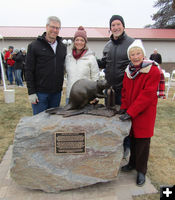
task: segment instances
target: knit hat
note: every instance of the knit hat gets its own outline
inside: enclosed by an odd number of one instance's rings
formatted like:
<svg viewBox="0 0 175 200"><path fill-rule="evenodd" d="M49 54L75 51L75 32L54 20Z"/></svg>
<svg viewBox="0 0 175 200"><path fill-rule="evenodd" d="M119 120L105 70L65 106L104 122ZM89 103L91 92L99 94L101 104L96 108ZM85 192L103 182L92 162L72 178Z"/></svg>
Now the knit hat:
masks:
<svg viewBox="0 0 175 200"><path fill-rule="evenodd" d="M119 15L113 15L110 20L109 24L110 26L110 30L111 28L111 23L115 20L120 20L123 25L123 27L125 27L125 23L123 17Z"/></svg>
<svg viewBox="0 0 175 200"><path fill-rule="evenodd" d="M136 47L141 48L143 52L145 58L146 54L145 49L141 40L140 39L136 39L128 48L127 53L129 59L130 59L129 56L129 52L131 48Z"/></svg>
<svg viewBox="0 0 175 200"><path fill-rule="evenodd" d="M84 38L87 43L87 35L85 30L83 26L79 26L77 31L75 32L74 39L74 41L76 37L80 37Z"/></svg>

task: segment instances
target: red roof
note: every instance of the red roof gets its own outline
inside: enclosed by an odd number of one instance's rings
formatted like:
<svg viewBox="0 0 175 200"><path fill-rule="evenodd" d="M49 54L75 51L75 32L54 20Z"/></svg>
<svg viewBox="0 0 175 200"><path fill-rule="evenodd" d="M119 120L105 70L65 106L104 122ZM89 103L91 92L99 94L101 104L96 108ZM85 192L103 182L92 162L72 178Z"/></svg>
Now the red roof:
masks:
<svg viewBox="0 0 175 200"><path fill-rule="evenodd" d="M134 38L147 39L156 39L175 40L175 29L154 29L134 28L126 28L125 30L128 35ZM35 27L15 26L0 26L0 35L4 37L5 38L35 38L39 35L40 35L45 31L45 27ZM88 38L95 39L105 39L109 38L110 35L109 28L86 27L85 27L86 33L87 31ZM61 31L60 32L60 36L64 37L65 38L72 38L74 34L77 29L77 27L62 27Z"/></svg>

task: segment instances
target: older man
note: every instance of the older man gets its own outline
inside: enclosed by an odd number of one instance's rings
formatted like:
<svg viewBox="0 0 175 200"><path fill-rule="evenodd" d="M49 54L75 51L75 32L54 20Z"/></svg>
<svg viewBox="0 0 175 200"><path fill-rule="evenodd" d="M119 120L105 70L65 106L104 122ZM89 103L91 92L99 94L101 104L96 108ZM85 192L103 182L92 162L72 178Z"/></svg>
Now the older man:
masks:
<svg viewBox="0 0 175 200"><path fill-rule="evenodd" d="M159 64L162 64L162 59L161 54L159 54L157 49L154 49L153 55L152 53L150 56L150 60L153 60Z"/></svg>
<svg viewBox="0 0 175 200"><path fill-rule="evenodd" d="M29 99L32 105L33 113L34 115L39 113L49 108L58 107L60 103L61 98L61 94L64 77L64 64L66 53L66 46L62 42L62 38L58 36L61 26L61 21L56 16L52 16L48 18L46 26L46 32L44 32L42 36L39 36L36 40L29 44L27 53L25 71L25 77L27 84Z"/></svg>

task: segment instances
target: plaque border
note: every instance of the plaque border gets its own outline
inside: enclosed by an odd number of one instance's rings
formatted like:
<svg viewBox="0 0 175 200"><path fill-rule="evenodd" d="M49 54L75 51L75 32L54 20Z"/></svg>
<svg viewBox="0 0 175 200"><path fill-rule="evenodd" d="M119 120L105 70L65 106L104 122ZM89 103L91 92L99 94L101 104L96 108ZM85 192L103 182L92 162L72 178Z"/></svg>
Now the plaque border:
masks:
<svg viewBox="0 0 175 200"><path fill-rule="evenodd" d="M73 134L77 134L77 132L58 132L58 131L54 133L54 138L55 142L54 140L55 148L55 155L65 155L69 154L67 155L74 154L76 155L77 154L81 154L79 155L87 153L86 152L86 132L84 131L85 132L81 131L83 132L79 132L84 134L85 140L85 151L81 153L77 152L77 153L76 152L72 153L71 152L63 153L57 153L56 150L56 133L60 133L64 134L68 133L69 135L69 133Z"/></svg>

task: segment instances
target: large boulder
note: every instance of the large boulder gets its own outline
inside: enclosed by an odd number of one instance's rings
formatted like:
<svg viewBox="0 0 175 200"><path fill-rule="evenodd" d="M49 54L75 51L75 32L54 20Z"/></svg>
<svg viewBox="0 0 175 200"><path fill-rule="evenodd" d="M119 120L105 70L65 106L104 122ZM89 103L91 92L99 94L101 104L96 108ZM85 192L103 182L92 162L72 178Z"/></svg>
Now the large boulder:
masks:
<svg viewBox="0 0 175 200"><path fill-rule="evenodd" d="M22 118L17 126L14 139L12 160L11 167L11 177L21 186L32 189L39 189L48 192L58 192L61 190L65 190L77 188L94 184L100 182L107 182L116 179L123 154L123 147L122 145L124 137L128 135L130 129L131 123L130 121L125 122L121 122L117 115L109 118L100 116L88 115L79 115L66 118L59 115L50 115L44 112L34 116ZM66 153L55 153L56 144L55 139L55 133L85 133L85 152L81 153L72 152Z"/></svg>

